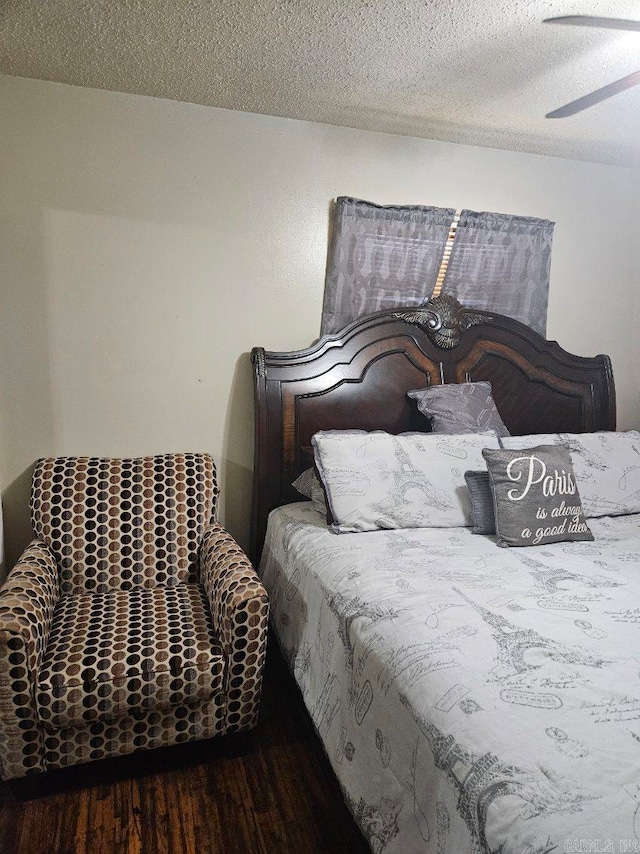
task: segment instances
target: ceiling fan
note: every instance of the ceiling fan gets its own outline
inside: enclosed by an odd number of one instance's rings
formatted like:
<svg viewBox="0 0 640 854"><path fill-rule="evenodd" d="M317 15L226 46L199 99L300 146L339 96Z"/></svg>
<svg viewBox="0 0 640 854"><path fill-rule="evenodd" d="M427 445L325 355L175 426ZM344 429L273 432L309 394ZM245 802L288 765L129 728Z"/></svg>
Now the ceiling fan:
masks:
<svg viewBox="0 0 640 854"><path fill-rule="evenodd" d="M563 118L575 114L633 86L640 84L640 70L611 83L546 114L546 118ZM640 32L640 21L603 17L580 15L572 15L545 19L544 23L605 28Z"/></svg>

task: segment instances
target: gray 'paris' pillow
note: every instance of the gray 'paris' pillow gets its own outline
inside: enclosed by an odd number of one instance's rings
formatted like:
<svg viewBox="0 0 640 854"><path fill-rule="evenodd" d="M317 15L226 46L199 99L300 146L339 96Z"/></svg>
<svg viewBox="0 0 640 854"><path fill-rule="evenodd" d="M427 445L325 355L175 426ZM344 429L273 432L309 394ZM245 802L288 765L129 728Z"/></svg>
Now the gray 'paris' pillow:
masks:
<svg viewBox="0 0 640 854"><path fill-rule="evenodd" d="M493 496L496 528L499 546L531 546L566 541L593 540L593 536L586 523L568 449L551 445L540 445L529 449L496 450L484 449L482 453L487 465Z"/></svg>
<svg viewBox="0 0 640 854"><path fill-rule="evenodd" d="M493 429L498 437L505 437L510 435L499 414L492 396L492 388L489 382L482 381L467 383L435 385L422 389L409 390L407 396L416 400L419 411L431 420L432 432L446 434L476 433Z"/></svg>
<svg viewBox="0 0 640 854"><path fill-rule="evenodd" d="M474 534L496 534L495 517L489 473L485 471L466 471L464 475L471 498L473 521L471 529Z"/></svg>

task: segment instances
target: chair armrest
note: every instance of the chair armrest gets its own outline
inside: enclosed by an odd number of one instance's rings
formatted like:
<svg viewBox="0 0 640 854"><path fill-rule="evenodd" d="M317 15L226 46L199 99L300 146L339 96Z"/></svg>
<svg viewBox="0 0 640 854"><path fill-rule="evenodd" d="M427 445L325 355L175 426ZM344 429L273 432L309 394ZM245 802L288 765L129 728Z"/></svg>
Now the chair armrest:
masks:
<svg viewBox="0 0 640 854"><path fill-rule="evenodd" d="M200 556L200 576L210 603L215 628L219 632L227 658L226 691L226 733L250 729L256 724L260 697L267 637L269 607L267 593L245 553L226 530L217 523L205 529Z"/></svg>
<svg viewBox="0 0 640 854"><path fill-rule="evenodd" d="M3 780L44 770L44 735L37 716L34 695L35 682L49 636L54 608L60 593L57 566L54 558L44 542L33 540L8 576L0 591L0 732L0 763Z"/></svg>

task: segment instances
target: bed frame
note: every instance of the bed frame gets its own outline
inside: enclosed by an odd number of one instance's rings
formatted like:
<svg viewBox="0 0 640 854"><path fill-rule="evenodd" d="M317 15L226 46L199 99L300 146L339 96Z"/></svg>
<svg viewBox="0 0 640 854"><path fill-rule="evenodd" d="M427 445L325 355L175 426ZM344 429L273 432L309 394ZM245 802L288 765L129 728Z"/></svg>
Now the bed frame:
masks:
<svg viewBox="0 0 640 854"><path fill-rule="evenodd" d="M615 392L610 360L605 354L589 358L572 355L521 323L501 315L467 309L450 296L440 295L419 308L386 310L355 321L335 335L323 337L310 348L286 353L268 352L258 346L252 350L255 386L255 451L251 540L251 557L256 564L262 551L268 514L274 508L301 498L290 485L300 472L312 464L311 436L320 429L380 429L394 434L410 431L429 432L430 424L406 395L407 390L437 384L489 380L496 405L507 428L514 435L551 432L585 432L616 429Z"/></svg>

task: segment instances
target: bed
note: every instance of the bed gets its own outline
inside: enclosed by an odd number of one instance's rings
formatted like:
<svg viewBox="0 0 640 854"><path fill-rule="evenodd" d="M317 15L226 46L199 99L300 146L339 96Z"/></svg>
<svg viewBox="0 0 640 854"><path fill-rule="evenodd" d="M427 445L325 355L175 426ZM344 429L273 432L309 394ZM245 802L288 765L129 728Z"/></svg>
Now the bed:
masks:
<svg viewBox="0 0 640 854"><path fill-rule="evenodd" d="M429 423L405 393L411 389L448 383L490 382L499 412L517 447L519 436L541 435L546 444L559 434L590 446L589 470L600 477L599 458L615 437L615 391L609 358L573 356L514 320L467 309L447 299L416 309L386 311L364 318L305 350L289 353L254 352L256 440L251 549L270 597L273 629L353 814L373 852L450 852L639 851L640 841L640 514L618 504L612 516L602 489L593 484L592 539L500 550L495 536L474 534L468 526L394 529L336 536L311 501L304 501L291 483L312 464L312 436L324 430L383 431L394 436L429 432ZM631 455L615 477L635 502L640 501L640 445L635 434L629 446Z"/></svg>

